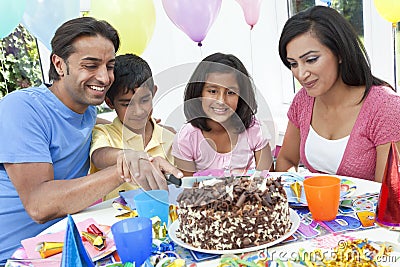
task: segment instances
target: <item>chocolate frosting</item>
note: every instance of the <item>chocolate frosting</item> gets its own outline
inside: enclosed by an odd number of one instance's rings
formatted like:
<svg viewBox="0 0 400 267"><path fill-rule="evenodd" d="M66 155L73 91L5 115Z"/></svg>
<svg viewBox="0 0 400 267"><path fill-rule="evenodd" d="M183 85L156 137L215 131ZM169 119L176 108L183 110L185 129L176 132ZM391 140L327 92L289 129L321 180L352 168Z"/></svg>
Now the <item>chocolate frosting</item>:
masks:
<svg viewBox="0 0 400 267"><path fill-rule="evenodd" d="M187 188L179 195L177 200L179 207L178 211L180 226L177 235L185 242L204 249L235 249L256 246L275 240L285 234L291 227L287 197L282 185L280 176L278 179L258 177L252 178L240 178L218 179L209 185L200 183L189 189Z"/></svg>

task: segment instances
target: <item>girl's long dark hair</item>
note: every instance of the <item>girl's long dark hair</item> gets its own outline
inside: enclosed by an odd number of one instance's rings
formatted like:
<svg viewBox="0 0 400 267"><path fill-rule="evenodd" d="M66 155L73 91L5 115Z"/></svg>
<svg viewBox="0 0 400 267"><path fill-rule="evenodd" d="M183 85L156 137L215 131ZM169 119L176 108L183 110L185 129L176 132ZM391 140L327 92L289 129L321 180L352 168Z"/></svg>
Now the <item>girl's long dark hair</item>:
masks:
<svg viewBox="0 0 400 267"><path fill-rule="evenodd" d="M207 117L203 110L201 102L202 92L208 74L213 73L231 73L235 74L239 87L239 98L237 108L235 112L237 115L232 116L238 133L242 132L254 124L254 116L257 111L257 104L255 98L254 86L251 77L243 64L238 58L231 54L215 53L203 59L196 68L191 77L185 89L184 106L185 119L195 127L205 131L211 131L207 124Z"/></svg>

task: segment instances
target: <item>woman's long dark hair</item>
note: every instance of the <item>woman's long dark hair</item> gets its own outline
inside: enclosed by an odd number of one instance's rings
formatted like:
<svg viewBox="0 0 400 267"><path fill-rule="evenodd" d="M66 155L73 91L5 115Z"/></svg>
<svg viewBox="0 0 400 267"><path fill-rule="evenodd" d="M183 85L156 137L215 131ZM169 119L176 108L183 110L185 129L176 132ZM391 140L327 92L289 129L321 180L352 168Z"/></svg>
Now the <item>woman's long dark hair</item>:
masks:
<svg viewBox="0 0 400 267"><path fill-rule="evenodd" d="M364 46L351 24L339 13L335 9L323 6L313 6L291 17L286 23L282 31L279 43L279 54L283 63L290 69L290 65L287 59L287 53L286 48L288 43L296 37L305 33L310 32L324 45L330 49L336 57L341 60L340 69L340 74L344 83L351 86L360 86L365 85L365 89L363 97L361 101L366 97L370 89L374 85L384 85L394 89L388 83L372 75L369 59Z"/></svg>

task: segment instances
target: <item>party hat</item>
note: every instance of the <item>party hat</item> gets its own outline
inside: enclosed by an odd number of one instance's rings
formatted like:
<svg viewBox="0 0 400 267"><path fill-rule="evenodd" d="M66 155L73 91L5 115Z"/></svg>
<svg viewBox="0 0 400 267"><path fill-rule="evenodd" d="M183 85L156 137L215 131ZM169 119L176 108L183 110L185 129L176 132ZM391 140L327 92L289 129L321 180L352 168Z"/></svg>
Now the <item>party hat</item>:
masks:
<svg viewBox="0 0 400 267"><path fill-rule="evenodd" d="M382 182L381 190L376 211L376 221L380 226L387 227L393 229L400 230L400 173L399 156L396 145L393 141L392 143L389 152L385 170Z"/></svg>
<svg viewBox="0 0 400 267"><path fill-rule="evenodd" d="M77 266L80 267L95 267L83 244L78 230L72 217L72 216L68 215L68 219L67 226L64 243L64 247L63 249L61 267Z"/></svg>

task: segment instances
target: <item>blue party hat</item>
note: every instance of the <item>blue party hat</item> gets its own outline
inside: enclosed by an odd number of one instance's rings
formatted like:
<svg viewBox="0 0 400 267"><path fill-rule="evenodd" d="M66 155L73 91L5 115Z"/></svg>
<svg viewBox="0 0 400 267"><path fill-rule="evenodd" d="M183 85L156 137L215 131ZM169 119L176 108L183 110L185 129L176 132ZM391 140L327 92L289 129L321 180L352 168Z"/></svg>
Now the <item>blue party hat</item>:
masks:
<svg viewBox="0 0 400 267"><path fill-rule="evenodd" d="M72 216L68 215L68 219L62 256L61 267L68 267L72 266L83 267L94 267L94 263L92 261L83 244L78 230L72 217Z"/></svg>

